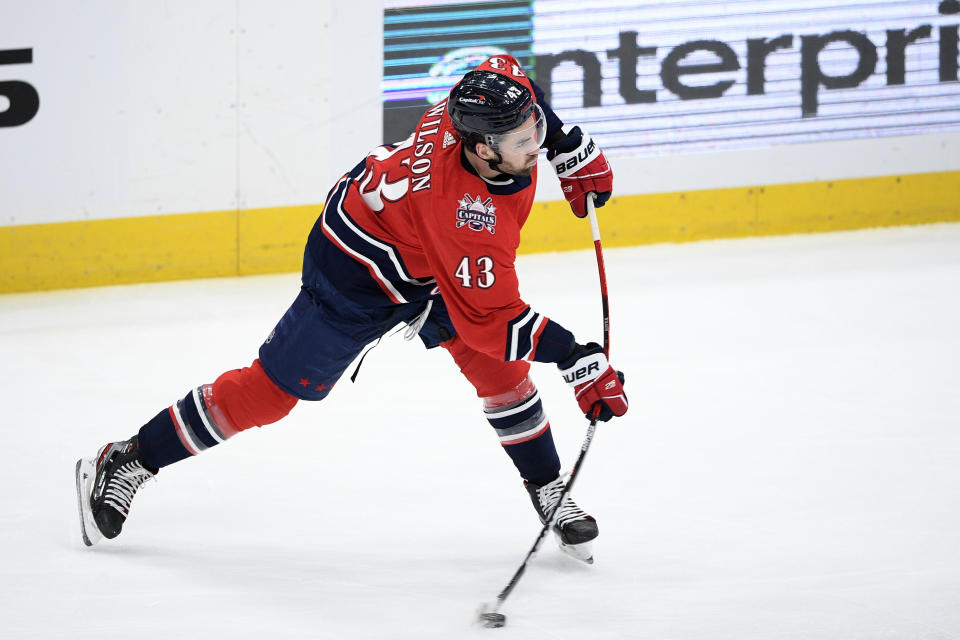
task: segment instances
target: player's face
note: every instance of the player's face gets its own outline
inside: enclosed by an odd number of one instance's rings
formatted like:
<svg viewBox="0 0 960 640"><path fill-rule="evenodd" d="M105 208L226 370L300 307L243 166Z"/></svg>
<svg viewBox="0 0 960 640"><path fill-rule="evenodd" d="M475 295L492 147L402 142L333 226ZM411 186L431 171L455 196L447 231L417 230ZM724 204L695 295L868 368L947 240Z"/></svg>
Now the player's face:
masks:
<svg viewBox="0 0 960 640"><path fill-rule="evenodd" d="M512 175L529 176L536 166L540 150L546 135L546 127L544 114L538 105L534 105L533 111L529 118L521 125L507 132L496 136L494 150L500 154L502 160L498 166L499 170ZM491 153L491 159L496 155Z"/></svg>
<svg viewBox="0 0 960 640"><path fill-rule="evenodd" d="M540 150L535 119L532 114L527 122L504 135L499 147L500 154L503 159L499 166L502 171L511 175L526 176L531 175L537 163Z"/></svg>

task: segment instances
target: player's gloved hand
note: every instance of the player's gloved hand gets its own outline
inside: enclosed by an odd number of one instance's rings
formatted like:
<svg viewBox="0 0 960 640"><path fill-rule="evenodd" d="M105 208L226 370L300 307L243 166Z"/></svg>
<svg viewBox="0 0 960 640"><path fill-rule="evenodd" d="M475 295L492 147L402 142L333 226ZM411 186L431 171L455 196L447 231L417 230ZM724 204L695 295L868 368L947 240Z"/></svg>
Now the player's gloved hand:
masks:
<svg viewBox="0 0 960 640"><path fill-rule="evenodd" d="M586 199L588 192L596 192L595 207L602 207L611 195L613 180L612 171L604 155L588 133L576 126L549 147L547 156L559 178L564 196L568 200L575 215L581 218L587 216Z"/></svg>
<svg viewBox="0 0 960 640"><path fill-rule="evenodd" d="M623 388L624 376L622 372L616 371L610 366L601 346L596 343L589 343L585 345L577 345L571 355L565 360L558 363L558 367L568 385L572 386L580 408L588 419L592 419L593 408L598 402L601 409L597 420L605 422L616 416L623 416L628 408L628 401Z"/></svg>

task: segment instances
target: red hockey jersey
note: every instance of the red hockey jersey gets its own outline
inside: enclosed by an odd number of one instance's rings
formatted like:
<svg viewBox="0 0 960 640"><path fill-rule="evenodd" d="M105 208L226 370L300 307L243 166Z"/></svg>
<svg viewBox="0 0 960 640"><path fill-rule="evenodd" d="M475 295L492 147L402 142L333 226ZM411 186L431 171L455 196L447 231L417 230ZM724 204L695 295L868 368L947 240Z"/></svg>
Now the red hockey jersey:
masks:
<svg viewBox="0 0 960 640"><path fill-rule="evenodd" d="M560 360L572 342L572 334L533 310L521 299L514 264L522 227L530 212L535 196L536 170L531 177L501 175L501 180L488 180L477 174L463 155L462 147L443 102L428 109L407 141L375 148L354 170L344 176L331 192L318 226L324 238L315 231L307 247L325 254L326 263L335 258L319 244L327 241L354 262L339 264L335 283L346 296L364 304L399 304L422 301L440 294L458 335L471 347L501 360ZM533 86L513 57L497 55L478 67L509 75L533 91ZM550 337L537 353L545 329Z"/></svg>

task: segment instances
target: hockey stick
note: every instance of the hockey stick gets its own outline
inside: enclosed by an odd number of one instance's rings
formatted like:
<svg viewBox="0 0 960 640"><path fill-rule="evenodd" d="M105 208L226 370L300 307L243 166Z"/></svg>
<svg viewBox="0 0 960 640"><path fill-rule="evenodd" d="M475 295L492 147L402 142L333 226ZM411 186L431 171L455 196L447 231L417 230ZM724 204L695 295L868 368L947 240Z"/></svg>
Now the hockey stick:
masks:
<svg viewBox="0 0 960 640"><path fill-rule="evenodd" d="M538 551L547 534L555 523L564 500L572 489L593 439L601 407L599 403L593 409L591 420L577 459L570 473L567 483L550 515L523 561L506 586L498 595L495 604L484 603L479 609L477 622L487 628L499 628L505 626L507 616L498 612L525 572L529 562ZM598 266L602 301L604 344L605 353L609 358L609 309L606 280L599 229L593 200L595 196L591 192L587 197L587 211L591 227Z"/></svg>
<svg viewBox="0 0 960 640"><path fill-rule="evenodd" d="M609 316L609 304L605 269L602 251L601 238L594 205L595 194L591 192L587 200L587 212L590 223L598 267L601 296L603 320L604 348L605 354L609 360L610 345Z"/></svg>

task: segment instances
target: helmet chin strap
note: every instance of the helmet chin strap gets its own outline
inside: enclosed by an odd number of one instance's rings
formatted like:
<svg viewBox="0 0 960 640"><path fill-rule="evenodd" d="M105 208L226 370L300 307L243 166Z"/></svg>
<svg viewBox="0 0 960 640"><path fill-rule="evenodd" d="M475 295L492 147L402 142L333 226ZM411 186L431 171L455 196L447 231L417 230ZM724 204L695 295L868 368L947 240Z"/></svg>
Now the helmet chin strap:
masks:
<svg viewBox="0 0 960 640"><path fill-rule="evenodd" d="M508 173L499 168L499 166L503 161L501 154L497 151L493 151L496 155L496 159L487 159L486 161L491 169L492 170L502 173Z"/></svg>
<svg viewBox="0 0 960 640"><path fill-rule="evenodd" d="M509 175L513 175L503 170L499 166L503 161L502 155L488 146L495 155L495 159L488 159L484 158L477 153L475 149L471 149L470 147L465 145L465 150L469 153L471 153L487 163L490 169L499 173Z"/></svg>

